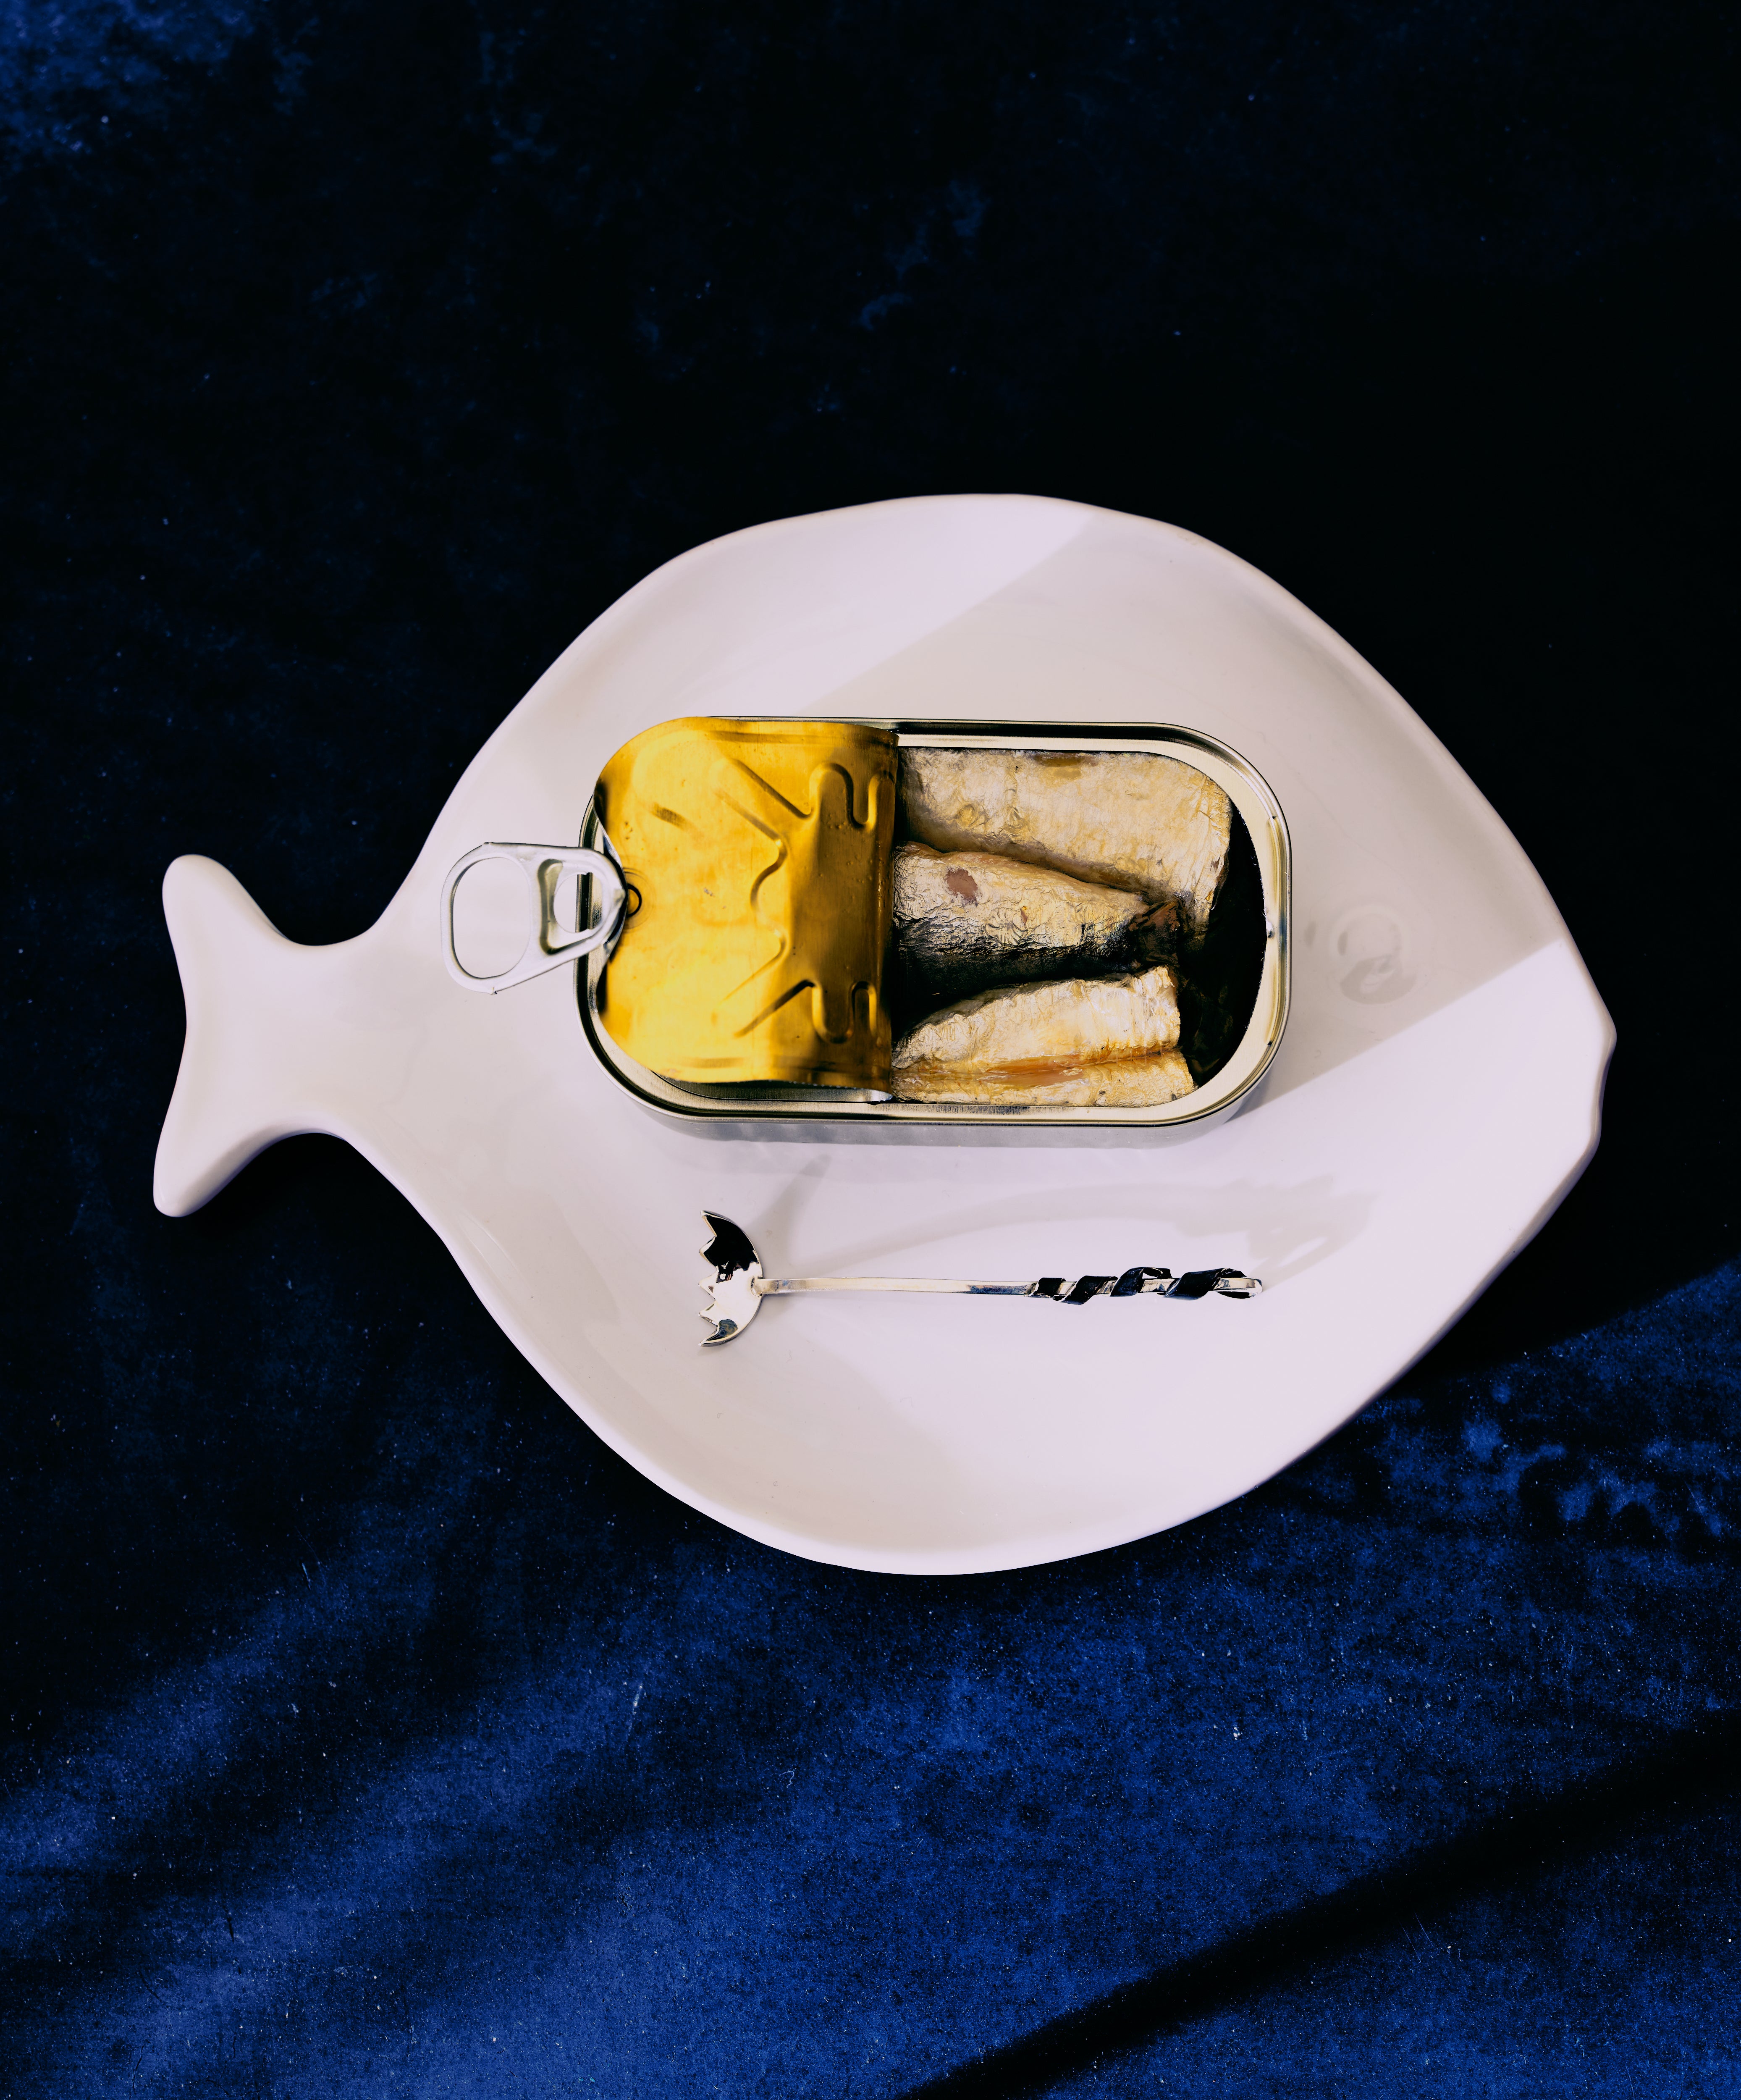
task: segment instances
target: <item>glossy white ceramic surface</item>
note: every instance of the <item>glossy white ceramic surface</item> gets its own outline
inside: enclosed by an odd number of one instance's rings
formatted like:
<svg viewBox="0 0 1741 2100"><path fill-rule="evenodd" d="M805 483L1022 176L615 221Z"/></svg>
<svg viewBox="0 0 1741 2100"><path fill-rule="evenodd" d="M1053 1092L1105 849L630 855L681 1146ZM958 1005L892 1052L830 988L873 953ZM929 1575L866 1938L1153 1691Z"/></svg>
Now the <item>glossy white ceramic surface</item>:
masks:
<svg viewBox="0 0 1741 2100"><path fill-rule="evenodd" d="M675 1494L760 1541L837 1564L919 1573L995 1570L1095 1550L1178 1523L1256 1485L1336 1428L1418 1356L1537 1230L1594 1149L1612 1027L1549 898L1517 844L1447 752L1370 667L1285 591L1222 549L1166 525L1038 498L918 498L770 524L702 547L649 577L581 635L491 737L456 787L399 895L367 933L328 949L286 942L215 862L178 860L164 890L188 1007L188 1043L157 1155L156 1202L171 1215L197 1208L264 1145L296 1131L332 1132L358 1146L429 1219L491 1313L555 1389L613 1448ZM584 1043L571 968L488 998L450 982L437 934L443 875L483 840L573 840L600 764L637 730L674 715L714 712L1178 723L1211 732L1251 758L1287 812L1294 843L1294 1007L1280 1054L1257 1096L1230 1121L1157 1149L725 1140L661 1123L625 1099ZM1253 1303L842 1298L776 1301L732 1349L700 1351L697 1256L703 1206L734 1217L782 1273L1011 1276L1230 1264L1265 1279Z"/></svg>

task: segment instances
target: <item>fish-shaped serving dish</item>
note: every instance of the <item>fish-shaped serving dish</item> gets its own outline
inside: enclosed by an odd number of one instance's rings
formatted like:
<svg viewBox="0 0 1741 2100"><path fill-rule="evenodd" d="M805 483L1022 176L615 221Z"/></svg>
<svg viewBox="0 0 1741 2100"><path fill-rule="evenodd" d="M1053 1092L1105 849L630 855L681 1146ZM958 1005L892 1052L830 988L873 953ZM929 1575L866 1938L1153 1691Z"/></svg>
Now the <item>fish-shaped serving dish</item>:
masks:
<svg viewBox="0 0 1741 2100"><path fill-rule="evenodd" d="M465 888L488 870L487 845L462 856L446 886L439 920L452 975L478 990L513 989L540 968L581 960L579 998L587 1043L632 1097L664 1114L744 1128L829 1120L861 1136L919 1123L944 1140L952 1130L1110 1129L1133 1140L1229 1113L1261 1079L1280 1040L1287 1009L1289 842L1281 810L1255 769L1216 739L1182 730L1053 725L687 718L646 730L608 761L589 801L580 846L499 849L581 878L575 939L556 924L552 884L527 883L522 961L492 976L465 967Z"/></svg>
<svg viewBox="0 0 1741 2100"><path fill-rule="evenodd" d="M696 549L649 577L593 624L504 721L458 782L401 889L375 926L329 948L286 942L224 869L196 855L172 864L164 898L187 1004L187 1040L157 1154L159 1207L192 1211L275 1138L311 1129L344 1136L390 1177L441 1236L487 1308L564 1400L619 1453L692 1505L769 1544L842 1565L937 1573L1011 1567L1103 1548L1180 1521L1252 1486L1318 1442L1406 1369L1546 1220L1594 1148L1611 1027L1550 898L1514 839L1443 746L1359 655L1281 589L1230 554L1173 527L1038 498L898 501L762 526ZM611 762L649 731L680 722L801 725L856 735L939 770L888 830L888 1069L797 1063L809 1079L646 1080L708 1041L718 999L689 1017L650 999L626 1047L606 1026L621 990L639 1007L659 966L633 980L634 849L613 829ZM1269 1061L1236 1101L1201 1115L1217 1073L1161 1103L937 1101L967 1072L993 1086L1014 1031L1078 1028L1104 1068L1162 1060L1175 1007L1186 1051L1219 905L1179 873L1153 897L1103 850L1114 780L1029 859L1018 758L1179 757L1241 801L1257 865L1285 810L1286 872L1258 889L1269 993L1252 999L1235 1052L1258 1026ZM779 1267L751 1336L698 1349L697 1220L725 1217ZM881 926L874 880L868 929L847 910L826 933L808 1039L855 1057L881 1037L828 993L869 982L851 944ZM1034 1279L1258 1278L1261 1295L1106 1293L1061 1306ZM524 977L491 997L449 973L443 897L487 952L469 968ZM985 1005L974 973L1024 911L1038 938ZM709 1096L711 1085L828 1088L820 1115L804 1100ZM527 955L527 893L551 924Z"/></svg>

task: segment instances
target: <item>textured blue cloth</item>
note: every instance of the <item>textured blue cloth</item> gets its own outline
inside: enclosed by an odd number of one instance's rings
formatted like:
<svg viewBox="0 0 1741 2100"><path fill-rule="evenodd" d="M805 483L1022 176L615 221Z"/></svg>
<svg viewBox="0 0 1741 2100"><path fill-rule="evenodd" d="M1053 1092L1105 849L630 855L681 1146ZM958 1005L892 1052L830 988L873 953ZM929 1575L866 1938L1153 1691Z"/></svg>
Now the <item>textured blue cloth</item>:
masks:
<svg viewBox="0 0 1741 2100"><path fill-rule="evenodd" d="M1741 2090L1735 1150L1726 950L1734 823L1719 748L1732 690L1733 382L1720 321L1735 260L1733 27L1713 8L1208 8L625 6L18 3L1 21L7 652L3 1520L5 1979L0 1981L0 2096L1086 2093L1728 2096ZM593 1440L513 1353L403 1201L336 1142L292 1140L188 1221L150 1209L150 1160L180 1051L181 1008L156 888L174 852L222 859L293 938L342 938L379 911L471 752L571 634L659 559L755 519L915 490L1008 487L1086 499L1192 526L1259 563L1345 631L1441 733L1537 859L1620 1026L1604 1149L1559 1216L1430 1357L1341 1435L1256 1493L1179 1531L1086 1560L990 1578L911 1581L818 1568L740 1540L655 1490Z"/></svg>
<svg viewBox="0 0 1741 2100"><path fill-rule="evenodd" d="M891 2093L1072 2091L1733 2093L1740 2081L1734 1589L1741 1490L1734 1456L1736 1268L1498 1374L1412 1380L1282 1480L1186 1530L1083 1562L976 1581L879 1578L796 1564L686 1515L593 1445L509 1356L459 1382L447 1367L490 1357L491 1334L469 1305L440 1317L443 1256L429 1246L408 1309L335 1361L328 1338L388 1294L315 1275L254 1308L262 1363L238 1435L196 1405L183 1511L163 1511L155 1604L117 1594L118 1643L89 1598L80 1636L108 1648L98 1705L64 1714L4 1811L12 1923L24 1959L11 2010L42 2052L33 2092ZM368 1273L367 1248L322 1237L333 1268ZM112 1321L116 1352L155 1323L142 1305ZM255 1264L278 1264L259 1220L239 1227ZM986 2050L981 2076L924 2082Z"/></svg>

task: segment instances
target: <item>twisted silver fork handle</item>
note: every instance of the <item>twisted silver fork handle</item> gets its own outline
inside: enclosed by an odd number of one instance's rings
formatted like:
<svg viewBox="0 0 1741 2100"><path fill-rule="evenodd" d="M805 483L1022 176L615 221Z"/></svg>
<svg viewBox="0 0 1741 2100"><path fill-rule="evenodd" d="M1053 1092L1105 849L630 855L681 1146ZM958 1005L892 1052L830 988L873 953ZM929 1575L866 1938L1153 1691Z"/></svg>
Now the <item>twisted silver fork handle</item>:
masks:
<svg viewBox="0 0 1741 2100"><path fill-rule="evenodd" d="M1080 1304L1100 1296L1118 1298L1151 1295L1190 1300L1215 1293L1239 1299L1256 1296L1263 1288L1260 1280L1230 1268L1188 1272L1175 1276L1167 1268L1137 1266L1116 1277L1086 1275L1074 1280L1047 1276L1030 1282L869 1277L755 1278L752 1287L757 1296L794 1295L812 1291L871 1290L997 1295L1046 1299L1061 1304Z"/></svg>
<svg viewBox="0 0 1741 2100"><path fill-rule="evenodd" d="M765 1278L757 1252L743 1229L716 1212L703 1212L711 1237L702 1249L706 1307L702 1316L710 1328L702 1346L719 1347L745 1331L765 1298L828 1291L923 1293L1047 1299L1061 1304L1080 1304L1098 1297L1153 1295L1192 1300L1214 1294L1237 1299L1253 1298L1263 1288L1260 1280L1228 1268L1175 1274L1166 1268L1135 1267L1117 1276L1084 1276L1074 1280L1051 1277L1025 1282L888 1277L884 1277Z"/></svg>

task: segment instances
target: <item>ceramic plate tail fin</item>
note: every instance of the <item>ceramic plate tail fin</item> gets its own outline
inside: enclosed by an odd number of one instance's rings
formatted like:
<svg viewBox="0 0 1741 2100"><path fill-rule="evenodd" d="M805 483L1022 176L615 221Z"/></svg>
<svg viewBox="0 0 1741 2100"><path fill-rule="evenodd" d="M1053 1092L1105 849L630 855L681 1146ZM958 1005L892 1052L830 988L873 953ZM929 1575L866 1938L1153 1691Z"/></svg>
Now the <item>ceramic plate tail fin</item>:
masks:
<svg viewBox="0 0 1741 2100"><path fill-rule="evenodd" d="M332 1075L341 1071L359 1082L379 1057L381 1044L370 1027L381 999L370 972L370 936L329 946L306 946L284 938L227 870L204 856L184 856L172 862L164 880L164 909L181 977L187 1013L187 1035L177 1081L156 1152L153 1197L160 1211L183 1216L210 1200L253 1157L283 1136L334 1128Z"/></svg>

